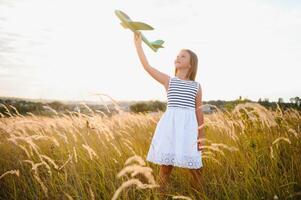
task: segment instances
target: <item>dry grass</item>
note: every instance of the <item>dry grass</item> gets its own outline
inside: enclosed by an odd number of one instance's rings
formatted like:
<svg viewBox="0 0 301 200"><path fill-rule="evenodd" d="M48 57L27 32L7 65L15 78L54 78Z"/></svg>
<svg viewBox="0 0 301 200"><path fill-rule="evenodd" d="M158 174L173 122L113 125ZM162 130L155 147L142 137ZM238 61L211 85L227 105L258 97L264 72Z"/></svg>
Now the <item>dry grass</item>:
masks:
<svg viewBox="0 0 301 200"><path fill-rule="evenodd" d="M119 113L110 117L102 112L95 112L86 105L82 105L91 111L89 115L75 112L71 112L67 115L58 113L49 107L55 117L46 117L31 115L24 117L13 107L13 114L4 104L8 117L0 116L0 183L0 199L132 199L160 199L154 191L158 185L155 178L158 174L159 167L155 164L146 162L145 158L157 123L163 112L144 114L133 114L124 112L119 108ZM204 184L204 192L200 193L190 187L189 182L190 177L184 175L186 169L175 168L171 177L171 185L167 194L174 199L239 199L292 199L301 197L301 128L301 113L292 109L284 111L278 107L276 111L271 111L255 103L240 104L231 112L219 111L210 115L205 115L205 124L200 129L205 129L204 148L202 155L204 167L202 171L202 176Z"/></svg>
<svg viewBox="0 0 301 200"><path fill-rule="evenodd" d="M8 171L4 173L0 176L0 180L1 179L7 175L10 174L14 174L19 177L19 173L20 175L19 170L11 170L9 171Z"/></svg>

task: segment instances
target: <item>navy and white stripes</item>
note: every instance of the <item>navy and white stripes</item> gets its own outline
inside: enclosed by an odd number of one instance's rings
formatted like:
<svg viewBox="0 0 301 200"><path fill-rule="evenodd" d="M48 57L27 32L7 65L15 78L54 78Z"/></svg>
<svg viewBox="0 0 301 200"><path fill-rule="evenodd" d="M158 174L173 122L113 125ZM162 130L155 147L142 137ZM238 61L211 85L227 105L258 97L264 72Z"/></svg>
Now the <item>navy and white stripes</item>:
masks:
<svg viewBox="0 0 301 200"><path fill-rule="evenodd" d="M186 108L195 109L195 98L200 85L198 82L190 80L182 80L175 76L170 78L169 83L169 87L167 93L167 107L182 107Z"/></svg>

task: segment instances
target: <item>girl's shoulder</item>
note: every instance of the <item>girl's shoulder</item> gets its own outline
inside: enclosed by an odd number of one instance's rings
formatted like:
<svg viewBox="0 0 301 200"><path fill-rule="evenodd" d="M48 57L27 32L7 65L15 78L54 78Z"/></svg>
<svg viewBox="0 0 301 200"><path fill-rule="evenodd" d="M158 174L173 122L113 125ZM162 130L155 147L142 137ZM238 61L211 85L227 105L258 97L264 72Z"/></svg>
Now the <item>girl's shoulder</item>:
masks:
<svg viewBox="0 0 301 200"><path fill-rule="evenodd" d="M198 91L201 87L201 83L199 81L195 81L195 85L196 85Z"/></svg>

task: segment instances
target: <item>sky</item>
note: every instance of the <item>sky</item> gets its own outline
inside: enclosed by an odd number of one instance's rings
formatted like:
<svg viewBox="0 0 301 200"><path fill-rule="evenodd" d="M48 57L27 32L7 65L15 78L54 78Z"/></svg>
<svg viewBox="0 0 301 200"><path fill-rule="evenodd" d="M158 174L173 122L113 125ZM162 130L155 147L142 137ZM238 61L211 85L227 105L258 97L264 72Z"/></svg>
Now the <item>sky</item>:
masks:
<svg viewBox="0 0 301 200"><path fill-rule="evenodd" d="M276 102L280 96L287 103L291 97L301 96L301 2L297 0L193 0L151 0L147 1L131 0L126 1L80 0L0 0L0 96L12 96L16 97L67 100L97 100L97 94L106 94L117 100L154 100L167 101L165 87L151 77L142 67L136 52L133 40L133 33L121 27L119 20L114 13L116 8L128 14L132 20L144 22L154 27L153 31L144 31L143 34L151 41L161 39L165 41L164 47L155 53L143 43L143 49L151 66L170 76L174 76L174 60L181 49L186 48L193 50L197 55L199 60L196 80L202 85L202 101L217 100L234 100L240 96L256 101L260 98Z"/></svg>

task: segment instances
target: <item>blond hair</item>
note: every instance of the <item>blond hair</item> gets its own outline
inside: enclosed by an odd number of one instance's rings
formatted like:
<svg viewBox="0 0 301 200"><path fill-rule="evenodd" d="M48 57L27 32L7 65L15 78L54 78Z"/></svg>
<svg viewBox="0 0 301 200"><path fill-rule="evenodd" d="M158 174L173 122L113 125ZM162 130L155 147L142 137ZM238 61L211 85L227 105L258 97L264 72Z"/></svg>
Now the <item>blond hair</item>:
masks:
<svg viewBox="0 0 301 200"><path fill-rule="evenodd" d="M190 81L191 80L195 81L195 79L198 67L198 58L197 56L192 50L188 49L181 49L189 53L190 57L190 63L191 67L188 72L186 77L188 77ZM177 68L175 68L175 76L177 73Z"/></svg>

